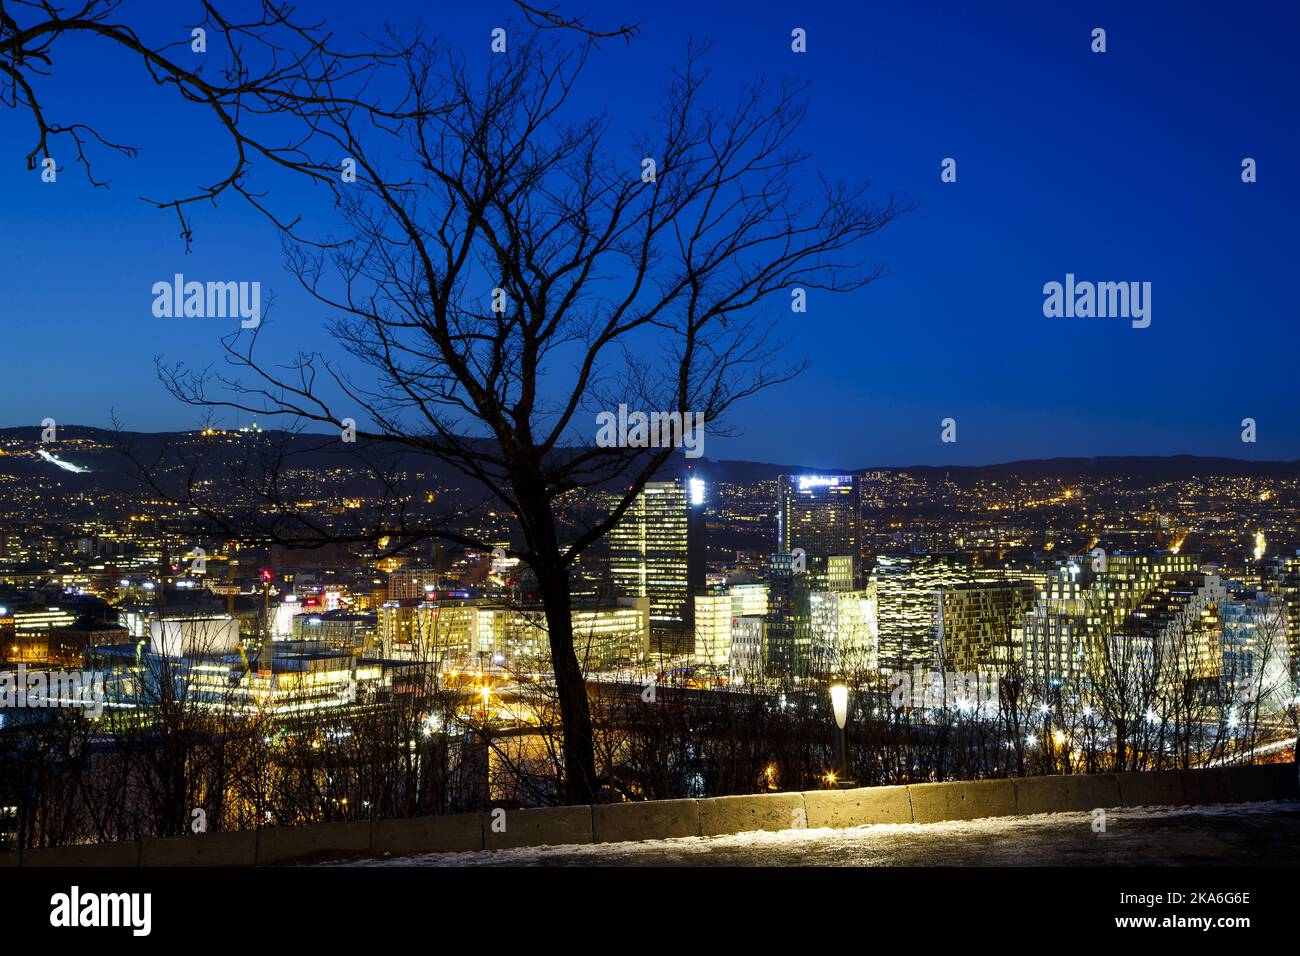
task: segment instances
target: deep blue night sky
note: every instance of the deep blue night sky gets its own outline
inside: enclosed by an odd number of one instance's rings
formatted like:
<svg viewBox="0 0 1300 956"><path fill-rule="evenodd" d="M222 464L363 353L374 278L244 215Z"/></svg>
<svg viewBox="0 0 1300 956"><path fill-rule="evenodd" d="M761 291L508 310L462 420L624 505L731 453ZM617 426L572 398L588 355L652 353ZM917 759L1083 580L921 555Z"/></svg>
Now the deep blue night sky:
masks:
<svg viewBox="0 0 1300 956"><path fill-rule="evenodd" d="M852 296L812 298L808 314L785 320L792 355L807 354L813 366L799 381L752 399L734 418L744 435L706 444L706 455L818 466L978 463L1060 455L1189 453L1265 459L1300 459L1296 374L1300 285L1296 266L1300 207L1300 86L1294 45L1300 18L1295 4L1095 3L666 3L586 5L593 23L643 20L638 38L602 44L584 80L581 103L627 121L653 113L661 78L692 36L717 40L710 58L719 99L743 79L789 75L813 79L812 108L802 138L818 169L918 201L919 208L871 240L864 254L888 266L888 276ZM54 118L85 120L144 150L136 161L102 155L99 172L114 179L112 190L92 190L71 166L49 187L22 163L34 137L26 117L0 111L0 283L5 295L4 374L0 378L0 425L31 425L42 420L106 426L113 411L133 430L193 427L196 411L173 403L153 376L154 355L200 364L215 358L222 321L154 319L149 286L179 271L205 277L257 278L278 297L267 338L285 353L324 346L327 314L296 289L271 228L237 200L196 211L196 249L186 257L172 215L152 210L137 197L175 194L221 175L227 148L205 115L152 86L127 55L77 40L39 93ZM327 18L338 34L420 19L451 44L486 53L489 30L519 16L507 0L443 4L373 0L304 4ZM1044 318L1041 287L1069 272L1082 279L1151 281L1152 325L1138 331L1122 320ZM124 2L122 15L149 37L185 35L191 4ZM277 181L272 196L282 207L314 202ZM1259 182L1242 184L1239 166L1246 155L1258 160ZM940 444L940 419L958 420L958 444ZM790 29L808 30L809 53L790 53ZM1259 421L1259 444L1240 442L1241 419ZM957 158L958 183L940 183L940 161ZM1090 31L1107 29L1108 53L1090 53Z"/></svg>

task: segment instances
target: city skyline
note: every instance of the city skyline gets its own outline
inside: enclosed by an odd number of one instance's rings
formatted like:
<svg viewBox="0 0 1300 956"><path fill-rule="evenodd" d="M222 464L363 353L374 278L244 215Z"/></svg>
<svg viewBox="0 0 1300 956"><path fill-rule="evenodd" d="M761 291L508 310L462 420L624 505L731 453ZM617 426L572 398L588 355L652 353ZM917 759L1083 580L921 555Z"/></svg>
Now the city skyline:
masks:
<svg viewBox="0 0 1300 956"><path fill-rule="evenodd" d="M941 898L958 926L1010 913L1025 940L1079 928L1246 928L1286 922L1285 885L1263 867L1295 866L1300 845L1300 417L1296 412L1295 223L1300 217L1294 3L1239 8L1176 0L871 6L843 1L577 6L567 0L494 0L432 8L422 0L321 0L302 10L279 0L0 0L0 278L8 308L0 390L0 865L18 930L89 928L188 941L236 866L260 907L231 910L242 929L343 946L339 925L372 939L392 914L480 896L534 948L590 909L628 924L628 906L587 895L561 875L582 868L714 868L691 898L705 901L720 876L767 901L824 866L882 882L884 913L910 928ZM858 929L807 915L856 912L849 898L809 909L798 886L793 910L740 918L695 905L706 925L846 936ZM503 866L522 874L522 893L496 885Z"/></svg>

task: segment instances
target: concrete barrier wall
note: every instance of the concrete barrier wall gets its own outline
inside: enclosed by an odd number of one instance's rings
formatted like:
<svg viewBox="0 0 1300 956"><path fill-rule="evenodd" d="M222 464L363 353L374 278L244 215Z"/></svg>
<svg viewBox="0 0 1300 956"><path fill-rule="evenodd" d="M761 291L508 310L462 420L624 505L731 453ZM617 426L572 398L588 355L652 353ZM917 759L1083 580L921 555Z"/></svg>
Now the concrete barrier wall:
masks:
<svg viewBox="0 0 1300 956"><path fill-rule="evenodd" d="M1227 782L1222 768L1210 768L1185 771L1180 771L1183 781L1183 790L1186 803L1193 806L1229 802Z"/></svg>
<svg viewBox="0 0 1300 956"><path fill-rule="evenodd" d="M260 865L342 858L353 856L366 856L370 854L371 821L329 823L297 827L279 827L257 830L256 863Z"/></svg>
<svg viewBox="0 0 1300 956"><path fill-rule="evenodd" d="M807 816L807 826L811 828L840 828L879 823L914 823L909 786L883 786L838 790L812 791L803 793Z"/></svg>
<svg viewBox="0 0 1300 956"><path fill-rule="evenodd" d="M257 862L258 831L237 831L226 833L218 833L141 841L140 866L251 866Z"/></svg>
<svg viewBox="0 0 1300 956"><path fill-rule="evenodd" d="M755 831L776 831L795 828L806 828L808 824L803 793L773 793L769 794L719 797L699 801L701 835L706 836Z"/></svg>
<svg viewBox="0 0 1300 956"><path fill-rule="evenodd" d="M495 810L483 815L485 848L492 849L554 845L588 844L593 842L593 809L590 805L539 809Z"/></svg>
<svg viewBox="0 0 1300 956"><path fill-rule="evenodd" d="M596 842L611 842L701 836L701 801L692 799L660 801L643 801L615 804L597 805L592 808L593 820L593 835Z"/></svg>
<svg viewBox="0 0 1300 956"><path fill-rule="evenodd" d="M1185 771L1144 771L1140 772L1126 772L1117 774L1120 794L1120 807L1175 806L1184 806L1188 804L1185 786Z"/></svg>
<svg viewBox="0 0 1300 956"><path fill-rule="evenodd" d="M1300 779L1293 764L1273 764L1256 767L1226 767L1221 770L1225 791L1225 802L1245 802L1280 799L1292 799L1300 797Z"/></svg>
<svg viewBox="0 0 1300 956"><path fill-rule="evenodd" d="M484 849L483 816L477 813L400 819L384 819L373 821L370 850L376 855L384 856L434 852L460 852Z"/></svg>
<svg viewBox="0 0 1300 956"><path fill-rule="evenodd" d="M1193 770L1037 777L661 801L492 812L394 820L364 821L0 853L0 865L87 867L268 865L354 857L377 857L545 845L567 845L808 828L841 828L872 824L925 823L986 817L1123 807L1196 805L1300 798L1300 784L1294 764Z"/></svg>
<svg viewBox="0 0 1300 956"><path fill-rule="evenodd" d="M1016 813L1015 783L1009 779L953 783L933 783L908 786L913 812L913 822L928 823L952 820L963 820L1012 815Z"/></svg>
<svg viewBox="0 0 1300 956"><path fill-rule="evenodd" d="M1111 808L1121 806L1118 778L1113 774L1091 775L1057 775L1036 777L1014 778L1016 813L1022 815L1069 811L1084 811L1099 808Z"/></svg>

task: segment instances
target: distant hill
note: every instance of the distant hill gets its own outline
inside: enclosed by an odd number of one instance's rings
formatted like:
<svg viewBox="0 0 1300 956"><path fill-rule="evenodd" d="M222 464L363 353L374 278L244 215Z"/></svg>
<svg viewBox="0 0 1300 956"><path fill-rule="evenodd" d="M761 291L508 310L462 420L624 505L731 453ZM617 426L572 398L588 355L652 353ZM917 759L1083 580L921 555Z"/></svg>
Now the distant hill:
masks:
<svg viewBox="0 0 1300 956"><path fill-rule="evenodd" d="M282 448L290 454L293 468L320 470L360 465L368 450L363 442L345 445L331 435L277 431L227 433L206 441L195 432L121 433L88 426L60 426L55 444L42 445L40 427L0 428L0 474L25 479L57 479L63 487L79 491L122 489L132 486L131 462L118 448L128 446L137 460L154 463L177 474L201 449L216 450L208 467L213 472ZM820 469L797 465L702 458L692 463L707 480L747 484L791 473L862 473L868 471L906 473L927 480L949 479L963 486L979 480L1015 477L1030 479L1124 478L1152 484L1195 477L1300 477L1300 461L1247 461L1227 458L1179 455L1162 457L1150 456L1066 457L979 465L876 467ZM402 452L391 459L424 474L426 483L464 487L468 480L453 468L413 452ZM674 457L664 473L680 472L685 459Z"/></svg>

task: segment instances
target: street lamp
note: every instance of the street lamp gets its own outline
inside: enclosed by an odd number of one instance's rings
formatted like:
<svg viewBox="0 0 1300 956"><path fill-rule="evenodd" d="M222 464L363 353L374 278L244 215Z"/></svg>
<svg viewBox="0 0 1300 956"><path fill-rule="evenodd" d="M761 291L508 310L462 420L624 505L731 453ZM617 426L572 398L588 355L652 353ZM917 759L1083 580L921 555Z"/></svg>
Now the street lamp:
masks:
<svg viewBox="0 0 1300 956"><path fill-rule="evenodd" d="M848 776L847 753L845 734L845 727L847 722L849 690L846 684L842 682L836 682L830 686L830 692L833 714L837 728L836 741L837 761L837 779L842 782L847 782Z"/></svg>

